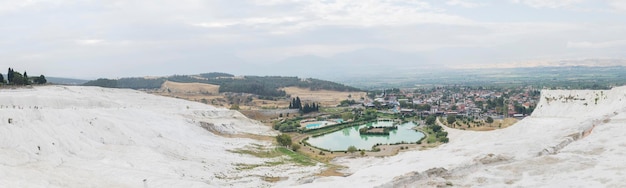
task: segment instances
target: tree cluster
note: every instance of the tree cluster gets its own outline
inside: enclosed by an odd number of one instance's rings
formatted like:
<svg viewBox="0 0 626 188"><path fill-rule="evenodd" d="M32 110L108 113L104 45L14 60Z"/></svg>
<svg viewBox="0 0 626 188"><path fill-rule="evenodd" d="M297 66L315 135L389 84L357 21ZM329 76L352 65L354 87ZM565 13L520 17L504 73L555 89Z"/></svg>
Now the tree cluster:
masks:
<svg viewBox="0 0 626 188"><path fill-rule="evenodd" d="M258 95L264 97L283 97L287 96L286 92L280 88L289 87L293 87L308 88L312 90L321 90L321 89L337 91L359 91L359 89L332 82L314 79L301 79L297 77L265 76L254 76L236 77L233 75L225 73L204 73L199 76L176 75L160 79L130 78L124 78L116 80L104 79L100 79L89 82L83 85L117 88L150 89L159 88L163 82L167 80L175 82L188 83L201 83L219 85L219 93L229 92L236 93L248 93Z"/></svg>
<svg viewBox="0 0 626 188"><path fill-rule="evenodd" d="M299 97L295 97L297 98L292 98L292 101L290 102L289 109L299 109L300 112L304 114L312 112L316 112L319 111L319 105L315 103L306 103L303 105Z"/></svg>
<svg viewBox="0 0 626 188"><path fill-rule="evenodd" d="M431 115L429 116L425 119L425 123L428 125L435 125L436 117L437 116Z"/></svg>
<svg viewBox="0 0 626 188"><path fill-rule="evenodd" d="M448 125L450 125L454 123L455 121L456 123L456 117L457 119L456 115L448 115L447 117L447 121Z"/></svg>
<svg viewBox="0 0 626 188"><path fill-rule="evenodd" d="M487 123L493 123L494 121L495 120L491 117L487 117L486 122Z"/></svg>
<svg viewBox="0 0 626 188"><path fill-rule="evenodd" d="M160 88L165 81L165 79L157 79L135 78L122 78L117 80L100 78L96 80L90 81L82 85L89 86L96 86L112 88L120 88L141 89L155 89Z"/></svg>
<svg viewBox="0 0 626 188"><path fill-rule="evenodd" d="M437 125L432 125L428 126L433 132L435 136L435 139L443 143L445 143L449 142L449 138L447 137L448 133L443 130L441 126Z"/></svg>
<svg viewBox="0 0 626 188"><path fill-rule="evenodd" d="M275 138L277 142L280 146L283 146L289 148L292 144L292 140L290 136L286 134L281 134L275 137Z"/></svg>
<svg viewBox="0 0 626 188"><path fill-rule="evenodd" d="M14 69L10 68L8 70L6 81L4 77L0 73L0 83L6 83L12 85L30 85L34 82L36 84L46 84L47 82L44 75L40 75L39 77L35 77L33 78L29 77L26 71L22 74L18 72L14 71Z"/></svg>

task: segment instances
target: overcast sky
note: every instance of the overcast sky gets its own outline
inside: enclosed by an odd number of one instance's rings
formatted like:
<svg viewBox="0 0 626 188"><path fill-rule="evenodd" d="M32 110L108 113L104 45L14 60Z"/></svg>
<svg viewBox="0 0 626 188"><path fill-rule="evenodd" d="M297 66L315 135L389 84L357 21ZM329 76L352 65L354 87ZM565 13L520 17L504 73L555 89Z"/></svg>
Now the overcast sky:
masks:
<svg viewBox="0 0 626 188"><path fill-rule="evenodd" d="M83 78L184 74L219 71L237 74L251 74L254 70L238 71L240 66L262 67L266 65L303 62L312 63L320 59L327 60L342 56L342 61L331 62L357 65L361 62L351 62L349 57L358 57L364 54L396 57L396 53L403 55L396 60L410 66L425 63L451 67L472 64L489 64L543 60L594 58L626 58L626 1L620 0L361 0L180 0L173 1L155 0L71 0L26 0L12 1L0 0L0 64L19 71L26 70L31 74Z"/></svg>

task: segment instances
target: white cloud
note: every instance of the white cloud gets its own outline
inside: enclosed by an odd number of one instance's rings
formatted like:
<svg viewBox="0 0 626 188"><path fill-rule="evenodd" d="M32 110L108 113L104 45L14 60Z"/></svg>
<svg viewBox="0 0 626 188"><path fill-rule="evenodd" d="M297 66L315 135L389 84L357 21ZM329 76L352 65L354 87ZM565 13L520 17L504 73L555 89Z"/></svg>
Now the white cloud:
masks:
<svg viewBox="0 0 626 188"><path fill-rule="evenodd" d="M80 45L96 45L101 44L105 41L104 40L96 39L85 39L83 40L76 40L76 43Z"/></svg>
<svg viewBox="0 0 626 188"><path fill-rule="evenodd" d="M626 1L622 0L609 0L608 3L608 4L616 10L621 11L626 11Z"/></svg>
<svg viewBox="0 0 626 188"><path fill-rule="evenodd" d="M454 6L460 6L466 8L475 8L484 6L487 4L481 3L477 3L464 0L450 0L446 2L447 5Z"/></svg>
<svg viewBox="0 0 626 188"><path fill-rule="evenodd" d="M517 3L521 3L530 6L534 8L558 8L569 7L583 2L586 0L512 0L512 2Z"/></svg>
<svg viewBox="0 0 626 188"><path fill-rule="evenodd" d="M626 40L613 40L613 41L593 42L584 41L582 42L568 42L567 45L568 48L578 48L597 49L607 48L620 47L626 47Z"/></svg>
<svg viewBox="0 0 626 188"><path fill-rule="evenodd" d="M81 62L83 67L96 66L110 62L150 64L154 62L162 63L164 72L172 71L167 66L182 62L206 62L210 58L211 67L223 67L235 59L242 59L251 63L269 63L290 57L311 55L330 57L338 53L345 53L366 48L415 53L453 49L429 60L445 63L445 58L451 58L450 54L455 54L453 63L464 63L468 61L491 62L494 58L511 59L549 55L573 54L577 57L584 52L588 57L613 55L623 43L624 24L614 11L597 11L591 14L574 11L559 12L559 18L550 17L555 13L548 8L561 8L569 10L587 5L594 10L611 6L616 10L626 10L626 3L618 0L607 0L600 2L585 0L509 0L502 2L475 0L319 0L247 0L243 1L223 0L164 0L157 3L147 0L76 1L50 0L10 1L0 0L0 42L0 54L8 61L21 64L54 63L65 70L74 62ZM479 14L450 6L466 7L470 8L484 6ZM98 75L99 69L91 72L75 71ZM527 6L544 9L528 11ZM198 68L189 67L189 72L197 72ZM515 2L522 6L508 6ZM137 74L131 72L119 74Z"/></svg>

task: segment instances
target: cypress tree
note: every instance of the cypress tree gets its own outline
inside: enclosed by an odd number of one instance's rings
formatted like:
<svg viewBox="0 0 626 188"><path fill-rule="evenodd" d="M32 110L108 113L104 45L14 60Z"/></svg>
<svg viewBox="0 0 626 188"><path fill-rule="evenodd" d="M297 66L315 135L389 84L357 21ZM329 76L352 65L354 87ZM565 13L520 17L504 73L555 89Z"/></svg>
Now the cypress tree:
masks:
<svg viewBox="0 0 626 188"><path fill-rule="evenodd" d="M23 80L24 85L30 85L30 80L28 76L26 71L25 71L23 76L24 82Z"/></svg>
<svg viewBox="0 0 626 188"><path fill-rule="evenodd" d="M292 98L292 102L290 103L290 107L288 108L292 109L295 109L296 107L296 99L294 98Z"/></svg>
<svg viewBox="0 0 626 188"><path fill-rule="evenodd" d="M12 84L13 80L13 71L10 67L8 70L7 79L9 84Z"/></svg>
<svg viewBox="0 0 626 188"><path fill-rule="evenodd" d="M302 107L301 101L299 97L296 97L296 102L294 106L294 108L296 108L301 109Z"/></svg>
<svg viewBox="0 0 626 188"><path fill-rule="evenodd" d="M0 76L0 83L4 83L4 77L1 73Z"/></svg>

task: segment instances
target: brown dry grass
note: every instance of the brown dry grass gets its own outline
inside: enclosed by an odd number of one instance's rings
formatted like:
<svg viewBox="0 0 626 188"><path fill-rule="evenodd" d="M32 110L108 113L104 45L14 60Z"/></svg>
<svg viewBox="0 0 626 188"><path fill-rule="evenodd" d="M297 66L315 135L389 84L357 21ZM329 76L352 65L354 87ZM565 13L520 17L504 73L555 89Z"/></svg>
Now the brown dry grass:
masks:
<svg viewBox="0 0 626 188"><path fill-rule="evenodd" d="M289 105L290 101L282 100L275 101L271 100L265 100L255 99L251 102L255 104L254 105L253 107L258 108L287 108Z"/></svg>
<svg viewBox="0 0 626 188"><path fill-rule="evenodd" d="M341 177L345 177L349 174L345 174L340 172L338 172L342 169L346 167L337 166L333 165L328 167L327 168L318 174L316 175L319 176L324 177L337 176Z"/></svg>
<svg viewBox="0 0 626 188"><path fill-rule="evenodd" d="M162 92L167 92L168 88L171 93L181 93L212 94L219 94L219 85L206 84L202 83L179 83L177 82L165 81L161 87Z"/></svg>
<svg viewBox="0 0 626 188"><path fill-rule="evenodd" d="M341 92L337 91L321 90L313 91L307 88L291 87L285 87L287 88L282 88L285 92L293 97L299 97L302 101L313 102L317 102L322 104L322 106L335 106L339 104L342 100L351 99L359 101L361 97L366 97L366 92ZM347 98L350 94L352 98Z"/></svg>
<svg viewBox="0 0 626 188"><path fill-rule="evenodd" d="M471 127L469 128L468 129L466 124L461 124L459 127L458 125L454 127L448 125L444 122L445 125L452 128L468 130L479 131L489 131L499 129L503 129L508 127L511 126L519 121L518 119L514 118L507 118L503 120L494 120L494 123L488 124L486 123L485 125L476 127L474 123L470 123ZM459 121L457 121L457 123L462 123Z"/></svg>

